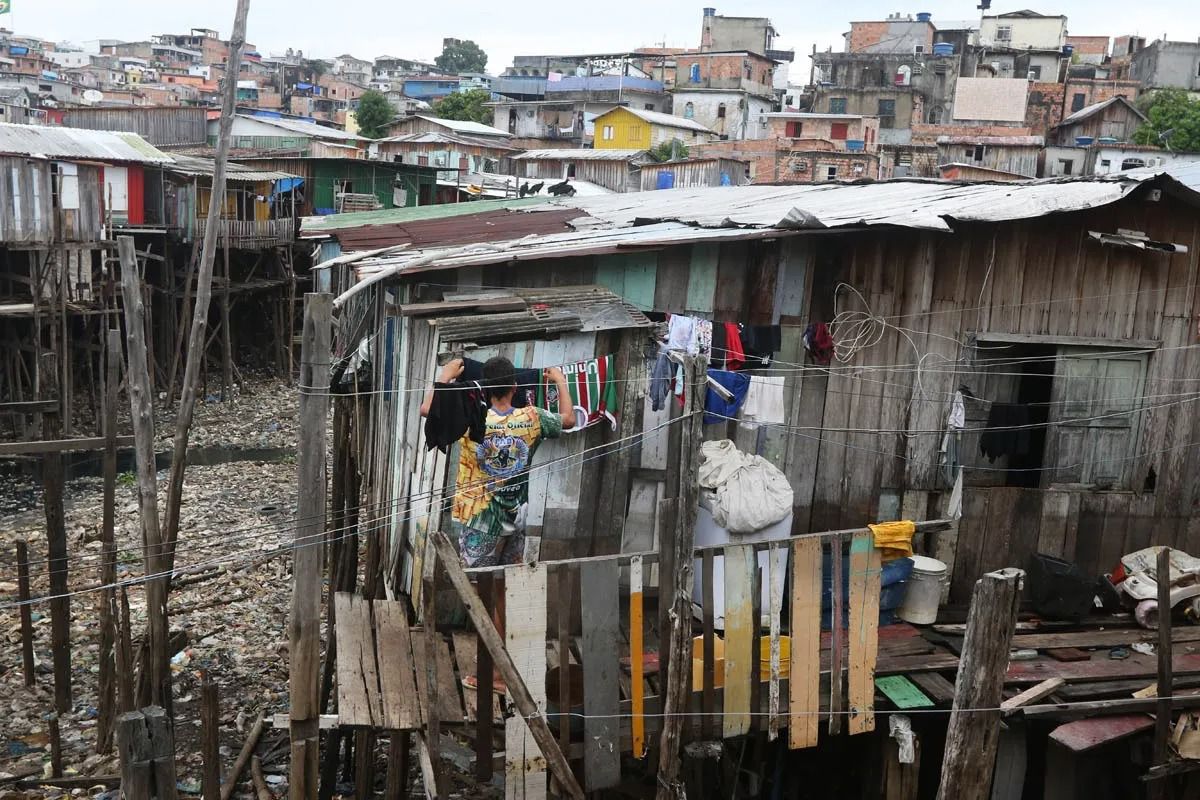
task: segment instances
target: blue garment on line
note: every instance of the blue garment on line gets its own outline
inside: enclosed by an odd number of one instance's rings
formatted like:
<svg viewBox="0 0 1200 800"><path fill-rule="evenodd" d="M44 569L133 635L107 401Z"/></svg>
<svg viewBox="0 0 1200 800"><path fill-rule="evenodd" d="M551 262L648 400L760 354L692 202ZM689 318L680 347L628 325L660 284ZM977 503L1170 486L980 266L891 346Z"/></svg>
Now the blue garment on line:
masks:
<svg viewBox="0 0 1200 800"><path fill-rule="evenodd" d="M732 400L727 401L710 387L706 388L705 412L704 424L715 424L728 421L724 417L736 417L746 399L750 383L750 376L737 372L709 369L707 375L733 394Z"/></svg>

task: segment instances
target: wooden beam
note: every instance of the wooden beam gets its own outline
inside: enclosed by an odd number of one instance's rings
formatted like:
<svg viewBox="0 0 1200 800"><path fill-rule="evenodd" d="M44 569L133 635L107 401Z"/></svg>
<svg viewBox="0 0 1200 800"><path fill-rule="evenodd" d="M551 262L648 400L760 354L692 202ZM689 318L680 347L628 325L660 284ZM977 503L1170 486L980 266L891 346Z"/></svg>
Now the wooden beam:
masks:
<svg viewBox="0 0 1200 800"><path fill-rule="evenodd" d="M300 439L298 457L299 489L296 526L293 550L293 587L289 625L290 653L289 679L291 710L290 742L291 750L289 793L292 800L305 800L318 794L320 643L323 544L326 510L326 441L332 309L332 295L312 293L305 295L304 325L299 385L307 389L301 392L299 404Z"/></svg>
<svg viewBox="0 0 1200 800"><path fill-rule="evenodd" d="M456 550L444 532L438 531L433 534L434 548L446 574L462 601L483 643L491 654L520 714L525 720L535 741L547 760L548 767L567 795L578 800L583 800L584 795L559 746L504 646L503 640L462 568ZM481 713L486 713L487 703L481 702ZM486 687L480 687L481 700L486 694Z"/></svg>
<svg viewBox="0 0 1200 800"><path fill-rule="evenodd" d="M0 403L0 414L21 414L54 413L59 409L59 400L34 400L32 401L13 401Z"/></svg>
<svg viewBox="0 0 1200 800"><path fill-rule="evenodd" d="M955 698L948 729L938 800L987 800L990 795L992 773L997 752L1002 692L1010 645L1016 622L1019 599L1020 570L1008 569L986 574L976 582L971 604L956 683Z"/></svg>
<svg viewBox="0 0 1200 800"><path fill-rule="evenodd" d="M1028 719L1049 719L1063 721L1103 716L1125 715L1139 713L1154 713L1162 709L1161 698L1150 697L1146 698L1121 698L1106 700L1069 702L1060 704L1049 704L1031 705L1021 710L1024 717ZM1171 696L1165 715L1169 717L1172 710L1179 710L1200 708L1200 692L1192 692Z"/></svg>
<svg viewBox="0 0 1200 800"><path fill-rule="evenodd" d="M58 439L37 441L0 443L0 457L27 455L34 455L75 451L91 451L103 449L106 445L105 437L88 437L86 438ZM134 436L118 436L117 441L117 446L126 447L134 444Z"/></svg>
<svg viewBox="0 0 1200 800"><path fill-rule="evenodd" d="M25 687L32 687L36 684L34 655L29 573L28 547L26 540L18 540L16 544L18 575L18 595L20 603L20 621L24 683Z"/></svg>
<svg viewBox="0 0 1200 800"><path fill-rule="evenodd" d="M1062 677L1054 677L1041 682L1006 700L1001 703L1001 709L1005 715L1009 714L1018 709L1035 703L1051 695L1066 683Z"/></svg>
<svg viewBox="0 0 1200 800"><path fill-rule="evenodd" d="M118 392L120 379L121 333L118 327L107 331L104 353L105 363L104 399L103 403L105 447L102 463L103 484L100 585L107 587L101 590L98 596L100 632L99 651L97 661L99 666L97 752L103 754L111 749L113 726L116 716L116 666L113 653L117 638L116 611L117 549L115 543L115 498L117 474L117 454L116 449Z"/></svg>

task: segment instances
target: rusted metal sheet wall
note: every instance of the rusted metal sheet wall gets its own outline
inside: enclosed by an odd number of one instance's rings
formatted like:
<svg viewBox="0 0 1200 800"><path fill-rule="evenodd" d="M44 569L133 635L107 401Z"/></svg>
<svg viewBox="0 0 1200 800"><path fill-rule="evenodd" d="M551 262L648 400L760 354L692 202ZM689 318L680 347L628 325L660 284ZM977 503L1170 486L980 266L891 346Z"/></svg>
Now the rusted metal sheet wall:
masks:
<svg viewBox="0 0 1200 800"><path fill-rule="evenodd" d="M202 145L206 143L207 131L206 109L198 107L93 107L68 109L63 112L63 122L64 127L90 130L135 132L148 142L156 146Z"/></svg>

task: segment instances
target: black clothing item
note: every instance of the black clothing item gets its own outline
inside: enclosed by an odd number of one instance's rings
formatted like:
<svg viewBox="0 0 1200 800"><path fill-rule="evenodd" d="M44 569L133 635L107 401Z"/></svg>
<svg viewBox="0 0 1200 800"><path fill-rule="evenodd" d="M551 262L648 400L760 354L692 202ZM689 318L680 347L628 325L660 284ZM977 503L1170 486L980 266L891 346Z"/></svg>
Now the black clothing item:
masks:
<svg viewBox="0 0 1200 800"><path fill-rule="evenodd" d="M517 388L511 405L515 408L522 408L529 405L535 405L543 371L536 369L516 369L515 374ZM482 382L483 376L483 363L476 360L464 359L464 370L461 378L465 380Z"/></svg>
<svg viewBox="0 0 1200 800"><path fill-rule="evenodd" d="M464 383L448 383L436 382L430 409L425 422L426 445L429 450L437 447L445 454L468 430L472 441L481 442L484 436L487 407L482 389L478 382Z"/></svg>
<svg viewBox="0 0 1200 800"><path fill-rule="evenodd" d="M741 325L741 340L746 359L746 368L758 365L769 363L773 355L782 349L782 331L780 325L758 326Z"/></svg>
<svg viewBox="0 0 1200 800"><path fill-rule="evenodd" d="M725 369L728 355L728 337L725 325L722 323L714 323L712 329L712 345L710 361L710 365L714 368L721 369Z"/></svg>
<svg viewBox="0 0 1200 800"><path fill-rule="evenodd" d="M980 452L993 463L1000 456L1019 457L1028 455L1030 451L1032 429L1012 430L1011 428L1030 425L1029 406L1021 404L991 403L986 429L980 436Z"/></svg>

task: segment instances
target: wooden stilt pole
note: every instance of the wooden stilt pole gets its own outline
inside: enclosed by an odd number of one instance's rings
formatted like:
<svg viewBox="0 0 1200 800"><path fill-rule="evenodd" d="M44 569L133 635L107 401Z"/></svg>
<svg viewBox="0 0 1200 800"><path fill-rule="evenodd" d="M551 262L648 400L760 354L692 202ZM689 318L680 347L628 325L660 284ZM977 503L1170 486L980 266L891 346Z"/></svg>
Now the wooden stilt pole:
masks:
<svg viewBox="0 0 1200 800"><path fill-rule="evenodd" d="M306 298L300 377L300 420L298 521L293 552L293 591L290 621L290 715L291 756L289 789L291 800L306 800L318 794L320 639L320 610L322 583L323 542L326 508L326 464L325 449L328 408L332 294L307 294Z"/></svg>
<svg viewBox="0 0 1200 800"><path fill-rule="evenodd" d="M220 800L221 795L220 756L220 717L218 688L206 670L202 678L200 698L201 727L202 783L203 800Z"/></svg>
<svg viewBox="0 0 1200 800"><path fill-rule="evenodd" d="M99 708L97 728L97 753L107 753L111 750L113 727L116 715L116 681L114 651L116 640L116 613L115 592L117 551L115 545L115 492L117 472L116 446L118 389L120 376L121 336L119 328L107 331L105 354L106 365L103 403L105 447L103 458L103 513L101 531L101 557L100 584L108 588L101 589L98 600L100 625L99 666Z"/></svg>
<svg viewBox="0 0 1200 800"><path fill-rule="evenodd" d="M1019 605L1020 585L1023 574L1020 570L1007 569L985 574L975 583L957 677L953 707L947 733L938 800L986 800L990 797L993 771L998 746L1003 683Z"/></svg>
<svg viewBox="0 0 1200 800"><path fill-rule="evenodd" d="M20 617L24 679L25 686L32 687L36 684L33 642L32 617L30 603L30 593L28 551L27 542L19 539L16 543L18 574L18 598L21 604L20 609Z"/></svg>
<svg viewBox="0 0 1200 800"><path fill-rule="evenodd" d="M166 565L163 556L163 544L158 514L151 376L148 371L145 344L144 309L134 241L131 236L120 236L118 240L125 317L128 340L128 387L135 440L135 454L140 513L143 537L148 627L148 656L141 666L148 676L151 704L170 710L171 702L168 638Z"/></svg>
<svg viewBox="0 0 1200 800"><path fill-rule="evenodd" d="M68 556L63 503L64 471L61 451L43 454L42 469L43 498L47 530L52 651L55 693L55 708L58 713L68 713L72 706L70 634L70 602L68 580ZM45 353L43 357L42 370L45 382L43 390L49 396L56 396L59 392L56 353ZM62 438L62 416L47 412L43 417L43 438L49 440Z"/></svg>

